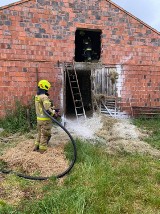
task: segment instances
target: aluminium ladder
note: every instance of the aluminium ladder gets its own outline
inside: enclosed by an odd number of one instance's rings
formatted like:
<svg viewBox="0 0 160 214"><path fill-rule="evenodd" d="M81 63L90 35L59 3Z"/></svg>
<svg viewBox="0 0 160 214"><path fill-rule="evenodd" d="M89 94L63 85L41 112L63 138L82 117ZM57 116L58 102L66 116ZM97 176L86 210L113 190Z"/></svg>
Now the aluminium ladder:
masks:
<svg viewBox="0 0 160 214"><path fill-rule="evenodd" d="M75 110L75 115L76 113L77 121L82 115L86 120L86 115L82 99L82 97L78 81L76 70L74 62L72 63L66 63L64 64L66 72L67 73L70 87L73 101Z"/></svg>
<svg viewBox="0 0 160 214"><path fill-rule="evenodd" d="M109 96L111 97L106 97L104 101L103 99L101 102L101 113L107 114L109 116L116 118L117 114L118 114L117 103L117 97L115 97Z"/></svg>

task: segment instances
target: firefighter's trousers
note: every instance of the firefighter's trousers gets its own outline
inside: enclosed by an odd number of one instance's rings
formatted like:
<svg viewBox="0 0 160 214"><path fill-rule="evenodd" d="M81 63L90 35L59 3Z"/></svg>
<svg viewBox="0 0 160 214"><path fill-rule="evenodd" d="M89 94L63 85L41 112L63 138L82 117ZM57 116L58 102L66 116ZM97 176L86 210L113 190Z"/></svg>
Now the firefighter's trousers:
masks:
<svg viewBox="0 0 160 214"><path fill-rule="evenodd" d="M36 146L39 146L39 149L42 150L47 150L47 148L48 142L51 137L51 131L52 125L52 121L50 120L45 121L37 120L37 130L38 132L37 137L35 143Z"/></svg>

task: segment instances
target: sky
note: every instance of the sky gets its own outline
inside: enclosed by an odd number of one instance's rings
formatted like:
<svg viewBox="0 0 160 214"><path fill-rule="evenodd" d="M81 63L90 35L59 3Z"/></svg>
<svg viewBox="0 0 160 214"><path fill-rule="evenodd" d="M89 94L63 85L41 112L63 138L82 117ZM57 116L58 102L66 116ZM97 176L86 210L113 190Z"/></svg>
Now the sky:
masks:
<svg viewBox="0 0 160 214"><path fill-rule="evenodd" d="M146 23L155 29L159 31L160 31L160 0L111 0L115 3L132 14ZM0 6L3 6L17 1L18 0L0 0Z"/></svg>

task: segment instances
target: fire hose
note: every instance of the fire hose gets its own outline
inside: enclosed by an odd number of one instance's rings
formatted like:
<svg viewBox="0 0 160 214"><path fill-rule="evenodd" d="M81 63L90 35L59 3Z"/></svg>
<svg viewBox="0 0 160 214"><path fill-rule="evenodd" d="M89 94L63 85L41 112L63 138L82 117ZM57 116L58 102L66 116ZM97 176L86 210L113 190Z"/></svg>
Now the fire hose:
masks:
<svg viewBox="0 0 160 214"><path fill-rule="evenodd" d="M10 173L14 174L19 177L32 180L47 180L52 177L59 178L61 178L70 172L74 165L76 161L77 155L76 143L75 142L73 138L67 129L59 122L53 117L43 108L44 111L47 116L51 119L53 123L55 123L59 126L66 132L69 137L71 141L71 143L73 147L73 157L71 162L68 168L63 172L55 176L45 177L37 177L24 174L12 171L13 170L0 169L0 173L8 174Z"/></svg>

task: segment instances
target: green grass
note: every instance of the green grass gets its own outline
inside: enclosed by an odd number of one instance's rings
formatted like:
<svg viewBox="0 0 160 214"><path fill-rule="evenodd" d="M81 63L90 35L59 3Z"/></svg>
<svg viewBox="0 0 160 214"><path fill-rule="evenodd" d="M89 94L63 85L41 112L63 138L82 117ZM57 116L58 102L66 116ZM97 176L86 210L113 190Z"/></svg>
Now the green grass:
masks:
<svg viewBox="0 0 160 214"><path fill-rule="evenodd" d="M4 128L5 129L5 133L14 133L19 132L23 133L28 132L32 129L30 128L34 128L36 124L36 118L34 104L32 100L32 103L30 105L26 106L22 105L21 102L17 101L16 102L15 106L16 106L15 110L11 111L6 111L6 117L2 119L0 119L0 128ZM27 115L27 110L30 113L28 114Z"/></svg>
<svg viewBox="0 0 160 214"><path fill-rule="evenodd" d="M149 132L149 137L147 137L146 136L145 141L148 143L158 149L160 149L160 118L156 118L158 119L138 119L134 120L134 124L142 129L144 129Z"/></svg>
<svg viewBox="0 0 160 214"><path fill-rule="evenodd" d="M17 181L22 189L35 187L34 185L42 184L43 197L40 200L36 199L36 194L28 200L28 199L23 200L17 207L10 206L2 203L0 213L7 214L62 214L95 214L99 213L104 214L117 214L121 213L136 214L158 214L160 209L160 168L159 161L150 157L144 156L121 154L113 156L106 154L105 147L98 145L92 145L88 143L77 140L76 142L78 150L78 158L74 168L73 169L70 174L65 177L64 183L59 186L57 180L52 179L47 182L40 182L26 181L17 177ZM71 158L71 148L69 144L66 148L66 153L68 158Z"/></svg>

